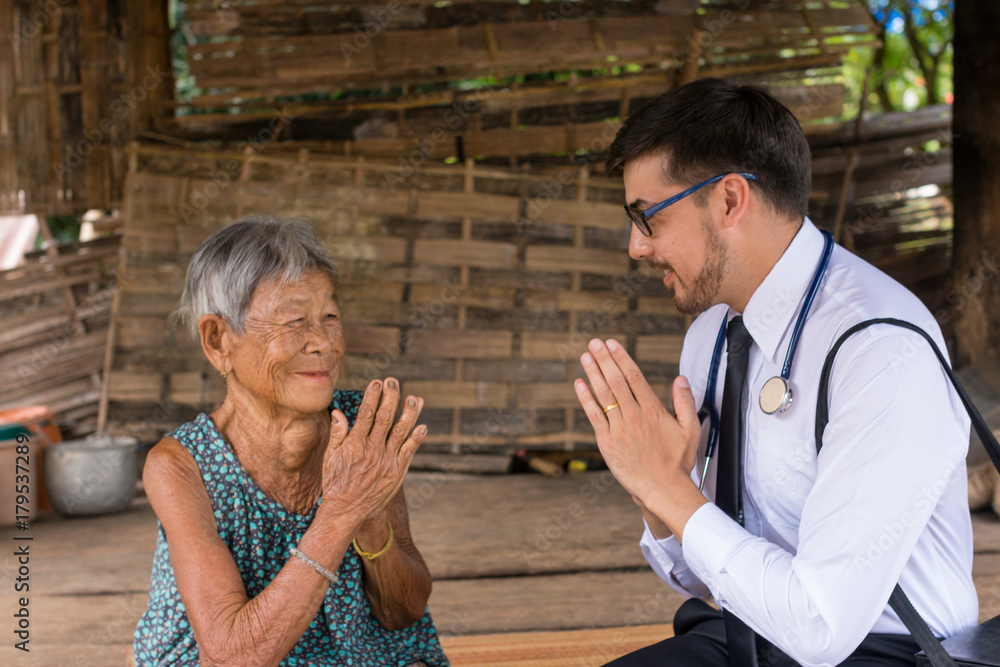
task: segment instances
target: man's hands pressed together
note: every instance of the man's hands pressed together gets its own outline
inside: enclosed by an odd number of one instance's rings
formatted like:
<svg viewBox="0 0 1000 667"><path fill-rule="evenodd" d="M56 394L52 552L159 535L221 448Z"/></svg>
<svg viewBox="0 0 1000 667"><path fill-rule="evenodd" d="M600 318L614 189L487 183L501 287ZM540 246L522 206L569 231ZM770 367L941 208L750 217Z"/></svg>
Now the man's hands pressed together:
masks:
<svg viewBox="0 0 1000 667"><path fill-rule="evenodd" d="M618 342L612 339L605 342L595 339L589 343L589 350L580 357L590 385L578 378L574 384L577 396L595 431L599 448L610 470L639 506L654 536L661 540L672 532L681 541L686 522L700 506L708 502L691 479L691 472L695 466L701 431L694 398L686 378L678 375L673 384L673 401L676 417L669 412L655 394L635 362ZM604 408L616 403L620 406L605 413Z"/></svg>

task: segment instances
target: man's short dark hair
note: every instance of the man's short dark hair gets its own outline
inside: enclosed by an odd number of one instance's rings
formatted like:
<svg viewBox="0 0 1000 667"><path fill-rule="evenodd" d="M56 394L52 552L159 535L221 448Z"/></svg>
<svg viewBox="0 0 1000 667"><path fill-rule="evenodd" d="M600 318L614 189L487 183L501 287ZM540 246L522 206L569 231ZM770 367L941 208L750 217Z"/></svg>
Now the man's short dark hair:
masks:
<svg viewBox="0 0 1000 667"><path fill-rule="evenodd" d="M608 174L623 169L627 161L650 156L666 157L663 176L667 183L690 186L719 174L731 172L754 172L760 179L750 184L777 213L791 217L806 216L811 185L811 165L810 150L801 126L791 112L770 94L755 86L741 86L717 79L705 78L679 87L653 100L628 117L610 148Z"/></svg>

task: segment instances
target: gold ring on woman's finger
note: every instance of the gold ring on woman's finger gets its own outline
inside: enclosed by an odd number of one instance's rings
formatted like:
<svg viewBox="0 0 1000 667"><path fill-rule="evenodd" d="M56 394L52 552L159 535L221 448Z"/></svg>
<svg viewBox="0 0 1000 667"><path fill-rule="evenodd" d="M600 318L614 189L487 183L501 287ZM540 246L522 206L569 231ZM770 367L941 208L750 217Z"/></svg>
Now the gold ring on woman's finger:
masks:
<svg viewBox="0 0 1000 667"><path fill-rule="evenodd" d="M620 406L618 402L615 402L603 408L604 413L606 414L615 409L619 408Z"/></svg>

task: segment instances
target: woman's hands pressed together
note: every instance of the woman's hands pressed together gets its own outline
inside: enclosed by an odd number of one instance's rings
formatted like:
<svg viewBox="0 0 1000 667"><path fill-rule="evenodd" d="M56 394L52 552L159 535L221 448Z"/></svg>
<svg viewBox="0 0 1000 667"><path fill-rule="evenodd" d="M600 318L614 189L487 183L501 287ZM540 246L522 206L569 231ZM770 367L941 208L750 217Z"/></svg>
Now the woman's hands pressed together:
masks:
<svg viewBox="0 0 1000 667"><path fill-rule="evenodd" d="M348 429L346 416L338 410L333 410L329 442L324 458L322 486L323 506L330 511L347 514L359 522L385 516L387 509L401 488L413 456L427 433L426 425L413 428L425 402L419 397L407 396L399 419L395 420L400 398L399 383L393 377L384 381L376 380L368 385L353 428Z"/></svg>
<svg viewBox="0 0 1000 667"><path fill-rule="evenodd" d="M701 430L693 395L685 377L679 376L673 384L673 401L676 417L669 412L655 394L635 362L617 341L609 340L606 344L596 339L590 342L588 351L581 356L581 362L590 384L579 378L573 383L577 396L595 431L599 448L610 470L640 506L652 527L654 518L663 524L680 539L684 525L697 508L707 502L689 477L695 465Z"/></svg>
<svg viewBox="0 0 1000 667"><path fill-rule="evenodd" d="M386 543L390 548L375 560L363 560L365 590L374 615L386 629L400 629L410 626L422 617L431 589L430 573L412 540L406 503L402 486L414 454L426 435L426 426L414 426L425 403L421 397L407 396L399 419L395 419L400 400L399 383L393 377L383 381L375 380L368 385L353 427L348 431L346 416L338 410L333 411L329 441L324 457L322 485L323 501L319 509L336 524L343 517L354 527L354 536L359 547L378 553ZM390 524L395 536L392 543L388 543Z"/></svg>

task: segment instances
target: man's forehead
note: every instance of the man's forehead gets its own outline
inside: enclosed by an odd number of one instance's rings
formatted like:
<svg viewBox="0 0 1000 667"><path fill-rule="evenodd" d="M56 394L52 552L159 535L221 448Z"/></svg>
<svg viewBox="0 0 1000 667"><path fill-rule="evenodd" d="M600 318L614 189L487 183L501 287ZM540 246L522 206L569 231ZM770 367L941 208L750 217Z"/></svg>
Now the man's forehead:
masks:
<svg viewBox="0 0 1000 667"><path fill-rule="evenodd" d="M658 195L668 186L663 179L665 160L664 156L644 156L627 162L624 167L623 174L623 179L625 187L625 199L628 204L645 204L650 205L663 198Z"/></svg>

